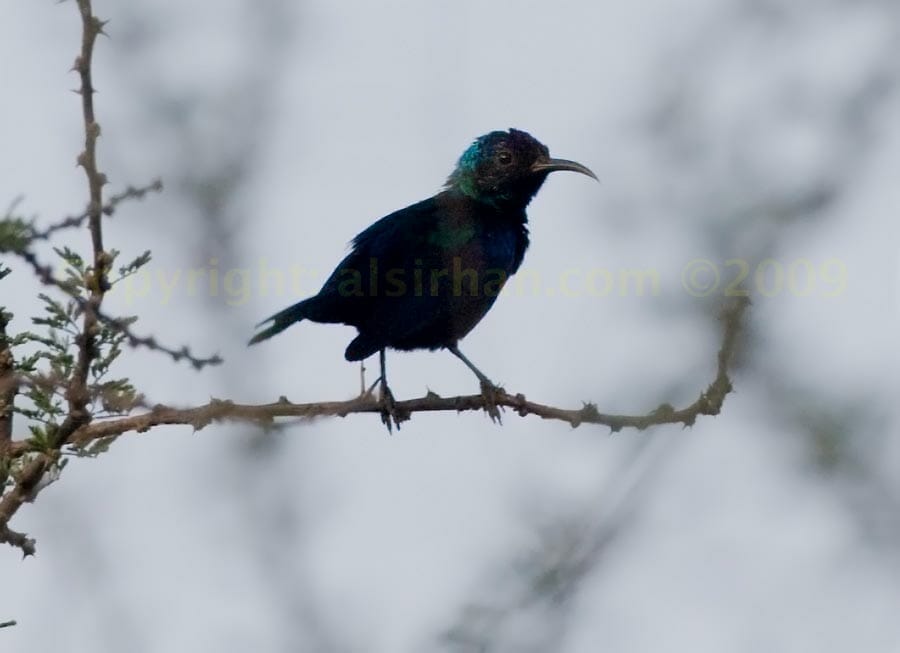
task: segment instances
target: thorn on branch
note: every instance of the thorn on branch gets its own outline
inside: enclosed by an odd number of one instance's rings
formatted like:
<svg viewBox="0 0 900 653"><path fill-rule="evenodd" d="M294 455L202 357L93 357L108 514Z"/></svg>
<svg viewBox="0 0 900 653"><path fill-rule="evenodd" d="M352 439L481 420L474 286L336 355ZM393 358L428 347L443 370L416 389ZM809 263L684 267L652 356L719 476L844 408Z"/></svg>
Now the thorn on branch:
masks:
<svg viewBox="0 0 900 653"><path fill-rule="evenodd" d="M110 23L109 19L105 20L102 20L93 15L91 21L93 29L97 35L103 35L108 36L104 30L105 26Z"/></svg>

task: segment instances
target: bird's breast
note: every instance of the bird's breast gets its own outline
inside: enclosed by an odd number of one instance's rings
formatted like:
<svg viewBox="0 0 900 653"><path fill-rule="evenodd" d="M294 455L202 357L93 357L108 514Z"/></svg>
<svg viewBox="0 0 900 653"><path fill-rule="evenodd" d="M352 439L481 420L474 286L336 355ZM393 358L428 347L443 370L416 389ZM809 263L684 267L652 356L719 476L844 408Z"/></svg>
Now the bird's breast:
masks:
<svg viewBox="0 0 900 653"><path fill-rule="evenodd" d="M484 259L486 264L506 270L510 268L514 257L515 245L514 237L509 232L486 232L480 244L481 248L481 254Z"/></svg>

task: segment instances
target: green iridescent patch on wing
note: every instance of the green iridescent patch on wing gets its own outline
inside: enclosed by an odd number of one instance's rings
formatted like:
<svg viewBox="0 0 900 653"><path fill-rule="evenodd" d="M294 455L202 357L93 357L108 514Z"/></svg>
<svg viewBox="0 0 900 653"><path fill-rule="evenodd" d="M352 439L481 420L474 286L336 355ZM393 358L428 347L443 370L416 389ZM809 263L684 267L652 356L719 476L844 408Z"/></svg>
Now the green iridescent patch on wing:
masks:
<svg viewBox="0 0 900 653"><path fill-rule="evenodd" d="M445 249L455 248L464 245L473 239L476 233L476 229L471 225L440 225L438 228L428 234L426 241L429 244L435 245Z"/></svg>

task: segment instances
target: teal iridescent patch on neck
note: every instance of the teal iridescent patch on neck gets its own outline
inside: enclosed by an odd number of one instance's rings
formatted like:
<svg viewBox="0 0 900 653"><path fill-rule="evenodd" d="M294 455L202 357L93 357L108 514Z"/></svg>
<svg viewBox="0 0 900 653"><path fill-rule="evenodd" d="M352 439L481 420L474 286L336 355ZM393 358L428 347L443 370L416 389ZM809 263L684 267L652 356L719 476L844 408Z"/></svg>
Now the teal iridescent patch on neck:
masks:
<svg viewBox="0 0 900 653"><path fill-rule="evenodd" d="M461 156L458 162L458 167L474 172L474 171L483 155L483 145L488 136L482 136L474 141L464 152Z"/></svg>
<svg viewBox="0 0 900 653"><path fill-rule="evenodd" d="M477 200L479 195L476 184L476 180L477 168L484 155L483 150L484 141L486 137L483 136L472 143L461 156L454 171L451 175L449 182L464 194Z"/></svg>

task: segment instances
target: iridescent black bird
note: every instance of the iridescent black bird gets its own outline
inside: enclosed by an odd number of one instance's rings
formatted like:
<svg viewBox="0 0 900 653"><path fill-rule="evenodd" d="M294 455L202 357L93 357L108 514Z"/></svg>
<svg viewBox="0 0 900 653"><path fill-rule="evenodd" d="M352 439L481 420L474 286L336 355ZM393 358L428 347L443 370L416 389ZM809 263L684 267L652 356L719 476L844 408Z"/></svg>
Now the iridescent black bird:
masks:
<svg viewBox="0 0 900 653"><path fill-rule="evenodd" d="M380 352L383 418L390 429L391 418L397 421L385 371L385 350L448 349L475 373L487 398L498 389L458 348L458 344L489 311L506 280L518 270L529 243L526 207L552 171L569 170L597 178L587 167L573 161L551 158L547 147L522 130L494 131L477 139L463 154L441 193L382 218L352 239L352 249L314 297L296 303L259 324L268 326L252 338L249 344L260 342L305 319L322 323L342 323L356 327L359 333L346 349L345 359L356 362Z"/></svg>

